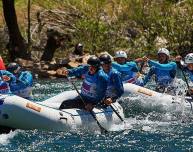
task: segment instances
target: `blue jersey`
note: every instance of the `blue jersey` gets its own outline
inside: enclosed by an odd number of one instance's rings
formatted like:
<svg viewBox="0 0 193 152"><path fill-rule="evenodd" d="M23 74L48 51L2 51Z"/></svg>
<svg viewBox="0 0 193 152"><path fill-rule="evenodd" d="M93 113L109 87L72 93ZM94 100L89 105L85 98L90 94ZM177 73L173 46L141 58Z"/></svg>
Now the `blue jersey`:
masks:
<svg viewBox="0 0 193 152"><path fill-rule="evenodd" d="M4 70L0 70L0 78L4 81L8 82L9 84L16 83L16 78L13 74L8 71Z"/></svg>
<svg viewBox="0 0 193 152"><path fill-rule="evenodd" d="M146 76L144 80L144 85L148 82L152 75L155 75L155 80L157 84L157 85L166 87L170 85L173 81L175 77L176 73L177 66L175 62L171 62L164 64L162 64L156 61L150 60L149 59L148 63L151 67L149 72Z"/></svg>
<svg viewBox="0 0 193 152"><path fill-rule="evenodd" d="M30 98L31 96L33 81L33 77L31 73L27 71L23 71L21 72L17 75L17 79L16 83L10 84L11 90L13 93L24 98Z"/></svg>
<svg viewBox="0 0 193 152"><path fill-rule="evenodd" d="M8 71L4 70L0 70L0 93L3 94L11 93L10 86L11 84L15 84L16 82L16 78L13 74Z"/></svg>
<svg viewBox="0 0 193 152"><path fill-rule="evenodd" d="M11 93L10 88L8 83L4 81L0 78L0 94L7 94Z"/></svg>
<svg viewBox="0 0 193 152"><path fill-rule="evenodd" d="M186 67L185 66L184 71L188 74L188 78L193 82L193 71L191 71Z"/></svg>
<svg viewBox="0 0 193 152"><path fill-rule="evenodd" d="M121 78L124 83L132 83L137 85L141 85L139 86L143 85L143 81L142 83L141 80L138 80L137 75L137 74L139 71L137 64L135 62L131 61L132 62L127 62L124 64L119 64L115 62L112 63L112 67L121 73Z"/></svg>
<svg viewBox="0 0 193 152"><path fill-rule="evenodd" d="M109 73L105 73L103 70L104 74L107 74L108 78L108 84L106 94L106 98L110 97L111 98L114 100L115 100L120 97L121 97L121 96L124 92L123 84L122 82L120 73L116 70L112 68L111 69Z"/></svg>
<svg viewBox="0 0 193 152"><path fill-rule="evenodd" d="M100 102L105 96L106 88L107 90L108 79L107 75L104 74L102 70L99 70L96 74L92 75L89 74L89 66L85 65L86 66L81 66L77 68L71 69L70 68L68 76L76 76L80 77L80 76L84 75L85 79L84 77L83 83L81 89L81 95L83 98L85 102L90 103L96 104Z"/></svg>

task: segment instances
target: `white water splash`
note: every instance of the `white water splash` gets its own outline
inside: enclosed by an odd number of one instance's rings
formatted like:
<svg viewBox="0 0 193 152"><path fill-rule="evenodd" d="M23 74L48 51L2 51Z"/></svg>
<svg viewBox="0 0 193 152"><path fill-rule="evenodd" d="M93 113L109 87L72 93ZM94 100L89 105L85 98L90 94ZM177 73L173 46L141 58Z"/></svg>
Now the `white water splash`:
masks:
<svg viewBox="0 0 193 152"><path fill-rule="evenodd" d="M123 121L125 122L123 122L120 124L112 124L109 130L114 132L115 131L120 131L127 130L131 130L133 128L130 124L130 123Z"/></svg>
<svg viewBox="0 0 193 152"><path fill-rule="evenodd" d="M15 137L14 136L18 134L18 131L11 131L10 133L6 134L1 134L0 137L0 145L5 145L9 144L11 139Z"/></svg>
<svg viewBox="0 0 193 152"><path fill-rule="evenodd" d="M153 129L149 126L143 126L142 129L144 131L151 131Z"/></svg>

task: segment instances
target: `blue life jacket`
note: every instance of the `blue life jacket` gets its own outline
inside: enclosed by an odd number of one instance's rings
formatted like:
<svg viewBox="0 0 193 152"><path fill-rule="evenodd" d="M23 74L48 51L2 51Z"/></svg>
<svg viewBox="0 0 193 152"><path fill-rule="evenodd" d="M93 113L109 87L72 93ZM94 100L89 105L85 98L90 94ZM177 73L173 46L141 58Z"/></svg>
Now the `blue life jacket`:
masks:
<svg viewBox="0 0 193 152"><path fill-rule="evenodd" d="M15 83L16 82L16 78L13 74L8 71L4 70L0 70L0 93L3 94L11 93L10 89L10 85Z"/></svg>
<svg viewBox="0 0 193 152"><path fill-rule="evenodd" d="M12 93L24 98L29 99L31 98L32 90L33 81L33 77L31 73L27 71L24 71L20 72L17 76L17 81L16 83L12 83L10 86Z"/></svg>
<svg viewBox="0 0 193 152"><path fill-rule="evenodd" d="M193 82L193 71L190 71L187 67L184 69L185 71L188 75L189 79Z"/></svg>
<svg viewBox="0 0 193 152"><path fill-rule="evenodd" d="M166 86L170 85L173 81L174 77L171 76L170 71L164 70L162 70L155 68L156 81L157 85L161 85Z"/></svg>
<svg viewBox="0 0 193 152"><path fill-rule="evenodd" d="M1 80L1 77L0 79L0 94L7 94L11 93L9 85L7 82Z"/></svg>
<svg viewBox="0 0 193 152"><path fill-rule="evenodd" d="M97 73L93 75L90 75L89 72L89 66L87 65L83 66L82 66L72 69L69 70L69 76L76 76L80 77L80 76L84 75L85 79L84 77L83 83L81 89L81 95L85 101L85 102L90 103L96 104L100 102L105 96L105 94L107 87L108 80L107 75L104 74L101 69L97 71Z"/></svg>
<svg viewBox="0 0 193 152"><path fill-rule="evenodd" d="M149 72L145 78L144 81L144 85L146 84L153 74L154 74L156 79L155 80L157 84L158 85L166 87L172 84L173 81L175 77L176 73L177 66L175 62L171 62L164 64L160 64L160 63L156 61L151 60L149 61L148 62L151 67L150 71Z"/></svg>
<svg viewBox="0 0 193 152"><path fill-rule="evenodd" d="M109 73L105 73L103 70L103 72L108 75L108 83L106 93L106 98L110 97L111 98L115 100L116 99L120 97L121 97L121 96L124 92L123 84L122 82L120 73L116 70L112 68L111 69Z"/></svg>
<svg viewBox="0 0 193 152"><path fill-rule="evenodd" d="M93 75L88 74L88 71L86 75L85 73L85 80L84 78L83 83L81 89L81 94L84 96L86 96L90 98L96 98L97 96L97 89L96 91L97 87L97 74Z"/></svg>
<svg viewBox="0 0 193 152"><path fill-rule="evenodd" d="M16 83L16 78L13 74L8 71L4 70L0 70L0 78L4 81L8 82L9 84L14 83Z"/></svg>

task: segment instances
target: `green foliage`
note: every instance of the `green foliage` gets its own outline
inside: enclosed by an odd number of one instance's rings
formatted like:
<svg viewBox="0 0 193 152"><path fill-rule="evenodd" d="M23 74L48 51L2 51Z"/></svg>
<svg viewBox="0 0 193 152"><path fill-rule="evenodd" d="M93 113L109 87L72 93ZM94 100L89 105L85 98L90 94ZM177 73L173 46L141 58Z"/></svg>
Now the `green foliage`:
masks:
<svg viewBox="0 0 193 152"><path fill-rule="evenodd" d="M9 63L8 62L8 57L7 59L8 55L8 52L5 50L1 50L0 56L3 58L5 64Z"/></svg>
<svg viewBox="0 0 193 152"><path fill-rule="evenodd" d="M36 5L46 9L52 9L60 7L62 7L63 3L64 5L64 0L30 0L32 1L32 5Z"/></svg>
<svg viewBox="0 0 193 152"><path fill-rule="evenodd" d="M188 53L193 47L193 7L193 1L191 0L182 1L178 0L144 0L146 1L138 0L113 0L109 1L103 0L33 0L32 4L46 9L62 8L71 8L77 11L81 14L81 17L75 21L75 30L71 44L75 44L81 42L85 45L85 49L91 53L94 54L101 51L107 51L111 53L119 49L124 49L129 51L129 55L133 57L133 58L149 54L150 55L154 55L159 47L166 47L170 49L174 55ZM168 42L161 45L156 43L157 38L162 38ZM16 6L28 5L22 0L16 0Z"/></svg>

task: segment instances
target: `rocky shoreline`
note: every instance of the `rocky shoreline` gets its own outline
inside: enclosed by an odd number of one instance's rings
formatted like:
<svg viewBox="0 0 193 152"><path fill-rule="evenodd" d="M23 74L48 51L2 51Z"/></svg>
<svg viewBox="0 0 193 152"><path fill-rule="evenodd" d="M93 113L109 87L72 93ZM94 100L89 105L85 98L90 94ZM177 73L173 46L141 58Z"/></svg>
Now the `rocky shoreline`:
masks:
<svg viewBox="0 0 193 152"><path fill-rule="evenodd" d="M42 61L36 62L38 61L27 60L19 58L18 58L14 61L17 63L25 70L31 71L31 72L35 78L50 78L52 79L64 77L56 71L59 69L68 68L72 68L77 67L83 64L86 64L87 58L88 60L89 54L85 55L84 56L72 59L69 58L61 59L54 60L49 62L50 61ZM77 60L81 58L82 60L82 62L79 61L81 60Z"/></svg>

